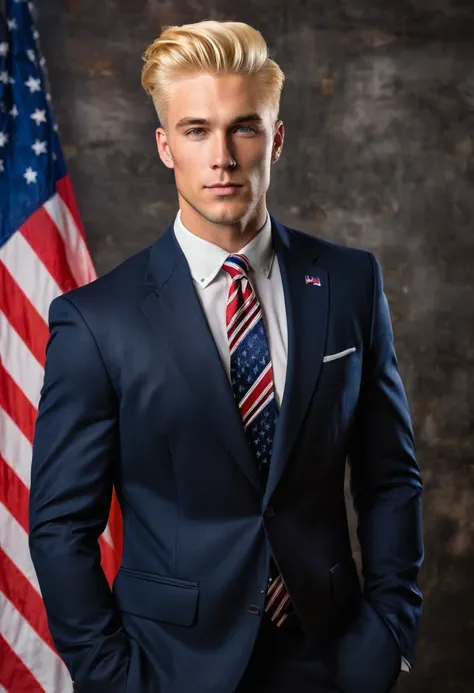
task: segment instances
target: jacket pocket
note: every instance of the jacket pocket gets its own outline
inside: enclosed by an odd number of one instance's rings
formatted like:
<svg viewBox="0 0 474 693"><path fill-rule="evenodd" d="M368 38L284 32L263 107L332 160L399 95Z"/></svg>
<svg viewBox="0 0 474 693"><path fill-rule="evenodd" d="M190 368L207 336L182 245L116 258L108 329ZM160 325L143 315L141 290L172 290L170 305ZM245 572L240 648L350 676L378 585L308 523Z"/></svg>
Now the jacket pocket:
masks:
<svg viewBox="0 0 474 693"><path fill-rule="evenodd" d="M114 582L114 592L118 606L121 611L145 618L185 626L191 626L195 621L197 614L200 590L197 582L189 581L121 567Z"/></svg>
<svg viewBox="0 0 474 693"><path fill-rule="evenodd" d="M323 361L317 384L317 390L329 387L343 386L349 382L353 376L357 374L361 366L361 350L348 351L348 349L344 356L327 361Z"/></svg>

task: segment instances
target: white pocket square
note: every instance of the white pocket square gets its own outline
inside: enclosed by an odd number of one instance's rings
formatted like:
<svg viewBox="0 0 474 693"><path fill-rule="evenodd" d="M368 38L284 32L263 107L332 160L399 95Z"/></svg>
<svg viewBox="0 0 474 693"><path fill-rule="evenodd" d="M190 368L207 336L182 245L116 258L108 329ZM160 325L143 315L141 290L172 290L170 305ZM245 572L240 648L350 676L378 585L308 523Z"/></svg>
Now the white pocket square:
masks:
<svg viewBox="0 0 474 693"><path fill-rule="evenodd" d="M343 357L347 355L356 351L356 347L353 347L334 354L328 355L323 357L323 363L335 360Z"/></svg>

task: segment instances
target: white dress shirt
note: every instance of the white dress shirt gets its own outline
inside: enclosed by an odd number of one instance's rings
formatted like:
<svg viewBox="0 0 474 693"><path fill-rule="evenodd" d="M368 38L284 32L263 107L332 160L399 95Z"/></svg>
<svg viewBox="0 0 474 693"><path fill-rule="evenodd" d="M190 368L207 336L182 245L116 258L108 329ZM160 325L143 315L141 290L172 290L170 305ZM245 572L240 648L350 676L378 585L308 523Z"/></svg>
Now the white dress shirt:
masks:
<svg viewBox="0 0 474 693"><path fill-rule="evenodd" d="M283 288L278 260L273 248L270 217L267 213L266 222L256 236L238 252L245 254L251 265L248 277L261 305L273 368L276 407L280 408L284 389L287 365L288 341L286 311ZM230 381L230 355L226 327L226 306L232 277L221 267L230 254L224 249L195 235L182 224L180 210L174 222L174 234L185 256L213 337Z"/></svg>
<svg viewBox="0 0 474 693"><path fill-rule="evenodd" d="M238 252L246 255L251 265L249 279L262 307L263 316L274 373L274 387L276 406L280 408L283 395L286 375L288 346L287 319L283 288L278 260L273 247L269 214L260 232ZM226 327L226 307L231 277L222 267L229 254L226 250L193 234L182 224L180 210L174 222L174 233L188 263L205 314L230 382L230 357ZM402 657L401 671L409 671L411 665Z"/></svg>

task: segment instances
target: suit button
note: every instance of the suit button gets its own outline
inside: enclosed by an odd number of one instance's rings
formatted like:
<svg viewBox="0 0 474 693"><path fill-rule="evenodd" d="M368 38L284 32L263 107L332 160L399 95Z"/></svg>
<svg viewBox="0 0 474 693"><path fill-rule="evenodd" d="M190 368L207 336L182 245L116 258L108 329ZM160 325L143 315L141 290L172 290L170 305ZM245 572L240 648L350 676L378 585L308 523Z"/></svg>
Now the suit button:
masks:
<svg viewBox="0 0 474 693"><path fill-rule="evenodd" d="M257 616L261 614L261 608L256 605L249 605L247 610L250 613Z"/></svg>
<svg viewBox="0 0 474 693"><path fill-rule="evenodd" d="M264 513L265 518L271 518L275 516L275 511L273 506L268 506Z"/></svg>

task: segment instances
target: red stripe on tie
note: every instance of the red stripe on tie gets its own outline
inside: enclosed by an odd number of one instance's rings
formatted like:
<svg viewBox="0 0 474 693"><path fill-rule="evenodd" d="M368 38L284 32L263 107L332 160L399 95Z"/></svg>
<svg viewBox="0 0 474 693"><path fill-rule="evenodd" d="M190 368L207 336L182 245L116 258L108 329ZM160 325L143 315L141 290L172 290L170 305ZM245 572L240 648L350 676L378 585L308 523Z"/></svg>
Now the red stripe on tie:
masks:
<svg viewBox="0 0 474 693"><path fill-rule="evenodd" d="M241 300L241 293L237 291L237 294L228 305L226 313L226 322L229 338L234 331L239 323L252 308L257 301L255 293L248 298L250 299Z"/></svg>
<svg viewBox="0 0 474 693"><path fill-rule="evenodd" d="M228 330L232 327L233 331L236 322L238 321L242 313L246 311L248 307L252 304L256 296L252 291L247 298L244 298L239 284L234 286L235 291L232 294L232 287L229 293L229 297L227 305L226 318L226 323Z"/></svg>
<svg viewBox="0 0 474 693"><path fill-rule="evenodd" d="M237 324L232 326L230 333L228 336L229 342L229 347L232 354L236 347L245 336L250 326L254 326L258 323L262 316L261 308L257 301L251 303L251 305L247 311L241 316Z"/></svg>
<svg viewBox="0 0 474 693"><path fill-rule="evenodd" d="M250 393L239 406L242 418L244 423L249 414L258 402L266 388L273 382L273 369L271 363L269 363L260 380L256 382L254 389L250 391Z"/></svg>
<svg viewBox="0 0 474 693"><path fill-rule="evenodd" d="M260 414L271 401L274 396L273 384L269 385L262 398L258 403L258 404L252 411L249 416L246 420L245 427L248 427Z"/></svg>

